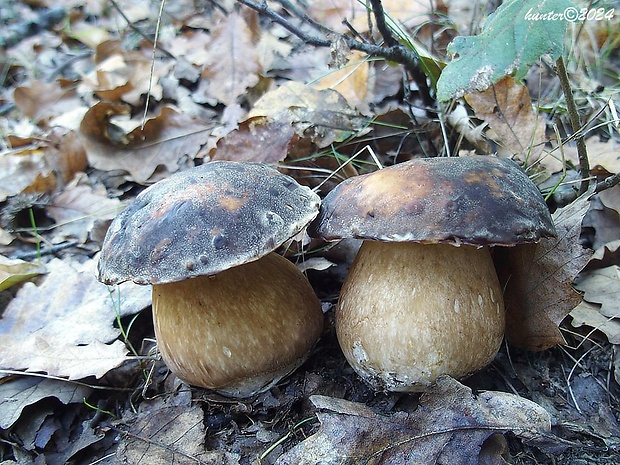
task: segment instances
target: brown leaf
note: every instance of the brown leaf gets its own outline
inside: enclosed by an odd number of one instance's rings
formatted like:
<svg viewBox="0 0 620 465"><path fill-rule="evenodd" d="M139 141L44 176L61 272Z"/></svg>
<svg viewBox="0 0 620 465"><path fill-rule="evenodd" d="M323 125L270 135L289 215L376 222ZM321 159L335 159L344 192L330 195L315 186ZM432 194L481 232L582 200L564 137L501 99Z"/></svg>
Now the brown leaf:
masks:
<svg viewBox="0 0 620 465"><path fill-rule="evenodd" d="M0 321L0 368L47 373L51 375L77 379L93 376L99 378L126 360L126 345L117 339L121 331L113 326L118 314L124 316L136 313L151 304L151 289L127 283L120 285L113 293L95 279L96 269L96 257L80 265L65 258L53 260L46 265L49 272L38 286L29 282L24 284L15 297L6 308Z"/></svg>
<svg viewBox="0 0 620 465"><path fill-rule="evenodd" d="M357 112L352 109L342 95L335 91L330 89L319 90L298 82L291 81L267 93L256 102L248 117L263 117L270 121L274 121L291 124L298 136L309 140L319 148L327 147L334 142L344 140L355 132L360 131L367 126L367 120L359 116Z"/></svg>
<svg viewBox="0 0 620 465"><path fill-rule="evenodd" d="M509 155L513 155L530 165L539 159L547 139L545 132L545 118L534 111L527 87L517 83L510 77L506 77L485 91L466 95L465 99L474 109L476 116L484 120L495 133L494 139L500 144Z"/></svg>
<svg viewBox="0 0 620 465"><path fill-rule="evenodd" d="M390 415L380 415L367 406L344 400L316 395L311 397L311 401L321 412L317 414L321 424L319 431L276 460L278 465L331 464L358 464L365 463L398 465L403 464L435 464L478 465L482 459L481 451L488 440L497 441L497 433L502 434L511 431L516 435L527 440L535 440L549 433L551 428L550 416L543 408L528 400L508 393L487 391L476 395L467 387L448 377L437 379L437 384L422 396L419 406L412 413L400 412ZM505 463L496 455L489 463Z"/></svg>
<svg viewBox="0 0 620 465"><path fill-rule="evenodd" d="M90 394L91 389L82 385L72 384L62 381L37 377L17 377L10 380L5 380L0 386L0 428L7 429L15 423L21 416L24 408L46 398L55 398L59 400L64 404L73 403L82 403L84 399Z"/></svg>
<svg viewBox="0 0 620 465"><path fill-rule="evenodd" d="M157 60L152 64L152 57L139 51L129 51L124 49L122 42L115 40L109 40L97 45L95 57L95 70L83 78L80 89L94 92L99 98L111 101L123 101L138 106L141 102L142 96L149 92L152 99L161 100L163 89L159 81L160 76L167 74L171 65Z"/></svg>
<svg viewBox="0 0 620 465"><path fill-rule="evenodd" d="M141 184L163 178L187 166L192 159L196 156L207 139L211 130L205 122L179 113L169 107L163 107L159 116L148 119L143 130L139 126L128 133L124 133L110 122L111 117L123 113L125 108L121 105L101 102L92 107L85 116L80 128L89 161L95 168L108 171L121 170L128 172L131 180ZM157 176L153 175L157 170Z"/></svg>
<svg viewBox="0 0 620 465"><path fill-rule="evenodd" d="M365 113L368 108L368 103L373 97L370 91L373 83L370 78L370 64L366 55L358 51L353 51L347 58L347 62L340 68L331 72L313 84L318 90L327 89L332 89L340 93L347 101L352 108L356 108Z"/></svg>
<svg viewBox="0 0 620 465"><path fill-rule="evenodd" d="M308 14L321 24L339 32L346 33L350 32L347 25L343 24L343 18L359 33L366 33L369 29L369 14L366 3L355 0L314 0L308 4ZM400 25L412 28L428 20L428 15L430 11L429 3L424 0L383 0L382 3L385 11L391 19Z"/></svg>
<svg viewBox="0 0 620 465"><path fill-rule="evenodd" d="M29 85L16 88L14 92L14 100L19 109L26 115L39 123L45 122L63 113L72 111L77 107L82 106L82 102L73 87L63 87L57 82L48 83L43 81L34 81Z"/></svg>
<svg viewBox="0 0 620 465"><path fill-rule="evenodd" d="M39 149L35 150L30 150L24 147L24 150L6 154L0 157L0 202L4 202L9 197L13 196L26 192L34 192L47 193L52 191L56 186L56 177L53 172L46 159L45 152Z"/></svg>
<svg viewBox="0 0 620 465"><path fill-rule="evenodd" d="M56 221L57 225L54 229L55 236L52 242L58 243L70 238L76 238L81 243L86 242L89 233L97 220L112 220L123 207L119 199L108 199L106 188L101 184L92 186L86 176L82 174L76 178L60 192L52 197L52 203L46 207L47 214Z"/></svg>
<svg viewBox="0 0 620 465"><path fill-rule="evenodd" d="M159 402L149 411L143 411L135 415L125 415L124 424L119 424L120 429L124 432L115 456L123 463L150 465L157 464L165 464L194 465L198 464L211 465L232 465L239 464L239 457L235 454L222 451L206 451L204 444L205 438L204 413L201 406L197 404L187 405L167 405Z"/></svg>
<svg viewBox="0 0 620 465"><path fill-rule="evenodd" d="M46 150L46 158L48 162L53 168L62 183L67 183L72 180L77 173L86 171L87 165L87 160L85 150L77 132L75 131L57 131L61 133L53 133L52 138L52 144Z"/></svg>
<svg viewBox="0 0 620 465"><path fill-rule="evenodd" d="M553 215L558 237L542 239L538 244L524 244L505 249L495 248L495 261L500 281L505 287L504 297L507 315L506 326L506 336L513 345L529 350L540 351L565 342L558 326L570 311L580 303L581 297L572 287L573 280L589 260L592 254L591 250L583 248L580 244L581 223L589 207L590 193L586 193L571 204L559 210Z"/></svg>
<svg viewBox="0 0 620 465"><path fill-rule="evenodd" d="M247 89L258 84L261 70L258 58L258 54L252 33L243 17L236 11L227 16L215 27L210 41L204 53L207 58L203 73L203 77L210 80L210 84L208 88L208 93L226 105L234 104L240 96L246 93Z"/></svg>
<svg viewBox="0 0 620 465"><path fill-rule="evenodd" d="M292 126L285 122L270 122L263 118L250 118L240 124L238 128L227 135L218 142L217 147L212 154L212 160L247 161L269 163L277 163L284 160L288 156L290 143L296 138Z"/></svg>

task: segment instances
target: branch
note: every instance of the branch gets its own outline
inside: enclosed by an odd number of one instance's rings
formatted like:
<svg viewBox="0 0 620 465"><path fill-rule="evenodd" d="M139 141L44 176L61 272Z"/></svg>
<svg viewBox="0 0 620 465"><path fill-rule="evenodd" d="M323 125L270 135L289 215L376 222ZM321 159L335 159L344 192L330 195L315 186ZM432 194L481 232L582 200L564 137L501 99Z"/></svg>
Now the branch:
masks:
<svg viewBox="0 0 620 465"><path fill-rule="evenodd" d="M576 142L580 167L580 174L582 179L578 193L580 195L587 191L589 183L590 168L584 134L579 133L581 126L580 120L576 105L574 100L567 73L562 56L556 60L557 72L565 98L570 122L573 132L576 136Z"/></svg>
<svg viewBox="0 0 620 465"><path fill-rule="evenodd" d="M597 193L602 191L613 187L616 185L620 184L620 173L615 173L617 174L612 175L597 183L595 191Z"/></svg>
<svg viewBox="0 0 620 465"><path fill-rule="evenodd" d="M380 45L362 42L332 30L318 23L303 13L299 18L325 36L337 38L344 41L349 49L363 52L370 56L380 57L403 65L407 71L411 74L418 85L425 104L429 106L433 105L434 101L430 94L425 75L420 68L418 59L416 54L399 43L394 39L386 25L384 13L381 6L381 14L374 12L376 18L381 17L386 31L393 39L393 45L385 47ZM284 17L270 8L265 0L259 3L251 0L237 0L237 2L254 10L280 25L309 45L317 47L332 47L333 40L311 35L303 31L298 27L292 24ZM289 1L279 1L284 6L288 5ZM380 1L372 0L373 6L376 2L380 5ZM295 13L299 15L296 9L292 9ZM377 18L377 23L381 22Z"/></svg>

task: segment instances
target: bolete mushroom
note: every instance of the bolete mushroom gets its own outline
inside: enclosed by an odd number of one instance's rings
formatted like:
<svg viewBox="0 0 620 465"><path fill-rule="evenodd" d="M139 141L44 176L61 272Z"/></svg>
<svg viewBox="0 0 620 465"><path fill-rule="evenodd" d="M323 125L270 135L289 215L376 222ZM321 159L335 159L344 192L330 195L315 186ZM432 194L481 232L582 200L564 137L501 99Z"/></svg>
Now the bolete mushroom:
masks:
<svg viewBox="0 0 620 465"><path fill-rule="evenodd" d="M512 246L555 234L554 226L544 200L536 187L515 162L488 156L469 157L416 159L346 180L333 189L322 202L320 214L310 227L310 233L329 241L352 237L364 239L343 286L336 311L336 329L339 342L346 358L355 371L375 389L393 391L421 391L443 373L460 379L487 365L497 354L503 337L505 320L502 292L488 246Z"/></svg>
<svg viewBox="0 0 620 465"><path fill-rule="evenodd" d="M153 314L156 339L163 359L172 372L189 384L215 390L227 396L247 397L267 389L302 363L322 332L323 317L319 300L305 277L290 261L274 252L276 248L300 232L318 214L320 198L308 188L301 186L293 179L264 164L228 162L211 162L173 175L151 186L138 195L133 203L114 219L104 240L99 262L99 279L108 285L130 280L140 284L153 284Z"/></svg>

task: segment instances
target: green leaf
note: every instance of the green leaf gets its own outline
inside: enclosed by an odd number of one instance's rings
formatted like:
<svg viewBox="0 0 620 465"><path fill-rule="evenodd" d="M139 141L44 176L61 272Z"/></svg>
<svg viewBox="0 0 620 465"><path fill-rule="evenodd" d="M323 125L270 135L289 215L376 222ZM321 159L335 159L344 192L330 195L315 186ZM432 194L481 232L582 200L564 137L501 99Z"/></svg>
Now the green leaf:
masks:
<svg viewBox="0 0 620 465"><path fill-rule="evenodd" d="M489 16L480 35L468 37L458 36L448 45L448 52L455 57L444 69L437 85L437 97L441 101L457 98L472 92L485 90L507 75L514 75L517 80L523 78L531 65L543 55L548 53L555 61L563 52L563 40L569 20L565 19L564 13L578 14L570 0L508 0Z"/></svg>

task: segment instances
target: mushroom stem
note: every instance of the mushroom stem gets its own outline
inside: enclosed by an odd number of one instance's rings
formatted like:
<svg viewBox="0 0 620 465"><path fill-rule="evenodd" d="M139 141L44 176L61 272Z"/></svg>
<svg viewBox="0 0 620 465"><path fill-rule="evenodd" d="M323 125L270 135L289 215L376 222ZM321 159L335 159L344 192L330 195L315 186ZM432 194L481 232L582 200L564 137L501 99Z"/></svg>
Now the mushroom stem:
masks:
<svg viewBox="0 0 620 465"><path fill-rule="evenodd" d="M153 285L153 312L155 331L159 349L165 362L172 372L190 384L216 390L222 394L237 397L247 397L270 388L283 377L301 365L322 332L323 318L320 303L303 274L288 260L275 253L271 253L257 260L235 267L212 276L204 276L172 283Z"/></svg>
<svg viewBox="0 0 620 465"><path fill-rule="evenodd" d="M420 391L429 386L439 375L446 374L458 378L463 377L483 367L492 361L500 347L504 332L505 316L502 293L488 248L478 248L463 245L458 247L449 244L393 243L365 241L357 255L342 290L336 315L336 327L339 343L350 365L375 389L393 391Z"/></svg>

